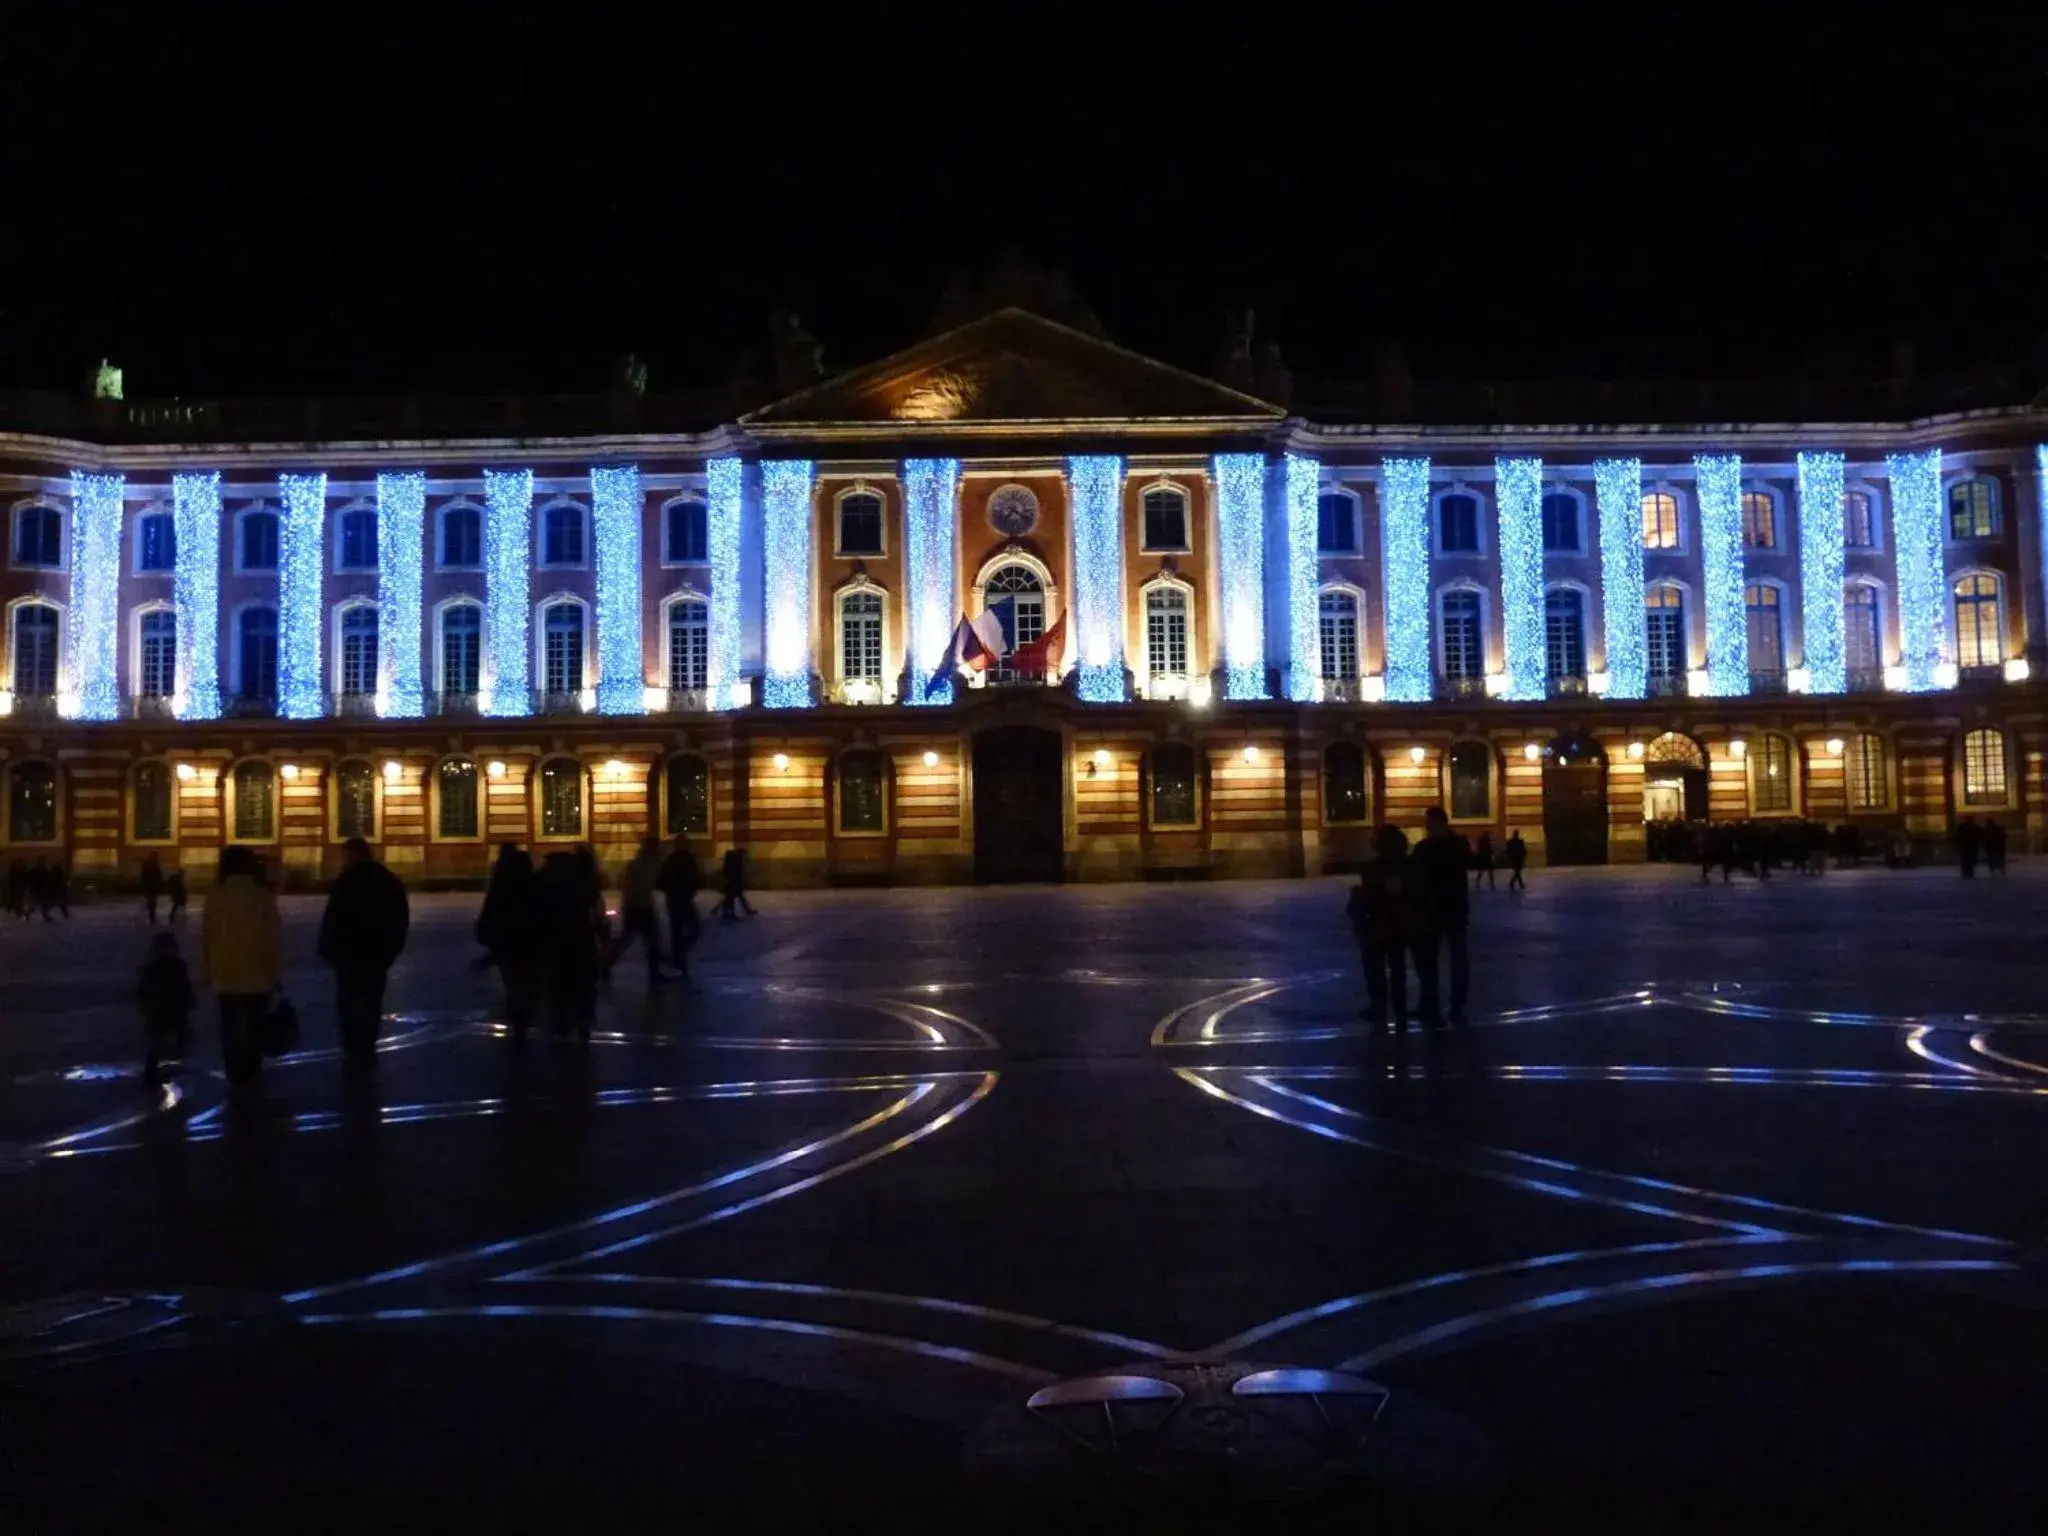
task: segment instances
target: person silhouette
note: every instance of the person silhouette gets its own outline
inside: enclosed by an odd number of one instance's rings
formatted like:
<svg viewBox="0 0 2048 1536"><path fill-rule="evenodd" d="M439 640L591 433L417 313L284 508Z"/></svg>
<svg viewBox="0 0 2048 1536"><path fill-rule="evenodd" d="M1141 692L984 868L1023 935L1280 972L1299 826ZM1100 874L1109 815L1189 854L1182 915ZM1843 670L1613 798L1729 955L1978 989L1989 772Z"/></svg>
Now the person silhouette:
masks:
<svg viewBox="0 0 2048 1536"><path fill-rule="evenodd" d="M1510 827L1504 850L1510 873L1510 883L1508 888L1511 893L1518 890L1526 893L1527 888L1524 873L1527 857L1527 847L1518 830Z"/></svg>

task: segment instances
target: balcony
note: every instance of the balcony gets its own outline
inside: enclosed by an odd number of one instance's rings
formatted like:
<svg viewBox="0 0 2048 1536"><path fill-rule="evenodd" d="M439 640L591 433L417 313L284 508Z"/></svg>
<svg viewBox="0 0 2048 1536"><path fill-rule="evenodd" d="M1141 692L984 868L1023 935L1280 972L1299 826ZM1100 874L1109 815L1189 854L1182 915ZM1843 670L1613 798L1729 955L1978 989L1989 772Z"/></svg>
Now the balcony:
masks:
<svg viewBox="0 0 2048 1536"><path fill-rule="evenodd" d="M255 695L229 695L223 699L223 717L235 719L272 719L276 717L278 708L277 700L274 694Z"/></svg>
<svg viewBox="0 0 2048 1536"><path fill-rule="evenodd" d="M12 694L10 705L6 712L12 719L34 721L55 720L60 718L59 700L55 694Z"/></svg>
<svg viewBox="0 0 2048 1536"><path fill-rule="evenodd" d="M981 674L985 686L1002 687L1047 686L1050 681L1042 668L1020 669L999 665L989 668Z"/></svg>
<svg viewBox="0 0 2048 1536"><path fill-rule="evenodd" d="M345 692L332 695L328 698L327 714L332 718L355 719L373 719L377 717L376 697L373 693L355 692Z"/></svg>
<svg viewBox="0 0 2048 1536"><path fill-rule="evenodd" d="M1353 704L1368 702L1365 681L1355 677L1332 678L1326 677L1320 680L1322 701L1328 703Z"/></svg>
<svg viewBox="0 0 2048 1536"><path fill-rule="evenodd" d="M1440 700L1481 700L1488 697L1484 675L1439 675L1435 682L1435 697Z"/></svg>
<svg viewBox="0 0 2048 1536"><path fill-rule="evenodd" d="M1135 678L1135 690L1139 698L1149 701L1182 701L1188 699L1192 683L1190 676L1184 672L1152 672Z"/></svg>
<svg viewBox="0 0 2048 1536"><path fill-rule="evenodd" d="M129 718L144 721L169 721L177 718L174 698L167 695L146 695L134 697L126 701L126 712Z"/></svg>
<svg viewBox="0 0 2048 1536"><path fill-rule="evenodd" d="M479 695L475 693L451 691L428 695L424 701L425 714L433 717L456 718L472 718L482 714Z"/></svg>
<svg viewBox="0 0 2048 1536"><path fill-rule="evenodd" d="M1689 689L1686 675L1681 672L1659 674L1653 673L1646 680L1646 695L1650 698L1681 698L1687 696Z"/></svg>
<svg viewBox="0 0 2048 1536"><path fill-rule="evenodd" d="M532 712L541 715L579 715L595 712L595 696L593 690L567 691L555 691L539 690L533 694Z"/></svg>
<svg viewBox="0 0 2048 1536"><path fill-rule="evenodd" d="M1789 693L1788 674L1782 669L1752 669L1749 674L1749 692L1751 696L1780 696Z"/></svg>
<svg viewBox="0 0 2048 1536"><path fill-rule="evenodd" d="M708 689L649 688L646 692L645 707L649 714L682 714L708 712L712 706L712 695Z"/></svg>
<svg viewBox="0 0 2048 1536"><path fill-rule="evenodd" d="M1588 679L1584 673L1546 676L1546 696L1551 699L1582 698L1591 696Z"/></svg>
<svg viewBox="0 0 2048 1536"><path fill-rule="evenodd" d="M1880 667L1850 668L1846 674L1846 690L1851 693L1881 693L1885 691L1884 669Z"/></svg>
<svg viewBox="0 0 2048 1536"><path fill-rule="evenodd" d="M893 696L886 693L880 681L872 678L846 678L830 687L826 695L826 703L847 706L873 706L894 702Z"/></svg>

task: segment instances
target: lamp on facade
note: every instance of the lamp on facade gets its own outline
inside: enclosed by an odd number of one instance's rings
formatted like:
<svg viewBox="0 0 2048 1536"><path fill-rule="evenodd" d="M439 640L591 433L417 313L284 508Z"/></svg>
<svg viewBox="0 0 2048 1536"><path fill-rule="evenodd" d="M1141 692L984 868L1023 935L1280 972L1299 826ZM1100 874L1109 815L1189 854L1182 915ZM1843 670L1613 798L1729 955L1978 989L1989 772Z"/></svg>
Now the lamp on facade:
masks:
<svg viewBox="0 0 2048 1536"><path fill-rule="evenodd" d="M2030 676L2030 664L2026 657L2015 657L2007 660L2004 664L2004 675L2006 682L2026 682ZM4 707L0 707L0 713L4 713Z"/></svg>
<svg viewBox="0 0 2048 1536"><path fill-rule="evenodd" d="M1187 685L1185 697L1187 703L1193 707L1206 709L1213 701L1213 684L1207 676L1192 678Z"/></svg>
<svg viewBox="0 0 2048 1536"><path fill-rule="evenodd" d="M1418 744L1412 746L1409 750L1409 758L1412 764L1419 766L1426 760L1427 750L1425 746Z"/></svg>
<svg viewBox="0 0 2048 1536"><path fill-rule="evenodd" d="M1908 671L1903 665L1891 665L1883 668L1882 677L1884 687L1890 691L1904 691L1908 685Z"/></svg>
<svg viewBox="0 0 2048 1536"><path fill-rule="evenodd" d="M666 712L668 705L668 695L666 689L650 685L643 687L643 710L648 713L657 713Z"/></svg>
<svg viewBox="0 0 2048 1536"><path fill-rule="evenodd" d="M13 708L13 694L6 690L0 690L0 717L11 715Z"/></svg>
<svg viewBox="0 0 2048 1536"><path fill-rule="evenodd" d="M1532 741L1525 744L1523 751L1523 755L1526 761L1535 762L1539 760L1542 754L1542 747L1537 743Z"/></svg>
<svg viewBox="0 0 2048 1536"><path fill-rule="evenodd" d="M611 780L617 780L625 777L627 773L627 765L622 759L612 758L607 761L604 766L604 776Z"/></svg>
<svg viewBox="0 0 2048 1536"><path fill-rule="evenodd" d="M1496 697L1505 691L1508 683L1507 675L1503 672L1487 672L1484 678L1484 691L1488 697Z"/></svg>
<svg viewBox="0 0 2048 1536"><path fill-rule="evenodd" d="M395 782L400 778L402 771L401 765L396 759L384 761L382 772L386 782Z"/></svg>
<svg viewBox="0 0 2048 1536"><path fill-rule="evenodd" d="M188 762L181 762L176 765L175 771L176 775L181 782L189 782L196 778L197 770L194 765Z"/></svg>
<svg viewBox="0 0 2048 1536"><path fill-rule="evenodd" d="M927 768L936 768L940 760L937 750L927 749L922 755L923 764Z"/></svg>
<svg viewBox="0 0 2048 1536"><path fill-rule="evenodd" d="M778 751L773 756L771 760L774 767L778 772L787 772L790 760L787 753Z"/></svg>
<svg viewBox="0 0 2048 1536"><path fill-rule="evenodd" d="M279 776L287 782L295 781L298 777L300 772L298 764L288 762L281 765L278 770ZM392 776L387 773L387 777Z"/></svg>
<svg viewBox="0 0 2048 1536"><path fill-rule="evenodd" d="M1933 675L1936 687L1945 689L1955 687L1959 680L1959 670L1955 662L1943 661L1935 666Z"/></svg>
<svg viewBox="0 0 2048 1536"><path fill-rule="evenodd" d="M1705 669L1693 669L1686 673L1686 685L1688 694L1693 697L1705 697L1711 693L1709 672Z"/></svg>
<svg viewBox="0 0 2048 1536"><path fill-rule="evenodd" d="M1812 678L1810 670L1804 667L1789 668L1786 677L1787 688L1791 693L1805 694L1811 691Z"/></svg>
<svg viewBox="0 0 2048 1536"><path fill-rule="evenodd" d="M1256 764L1260 759L1260 749L1255 745L1247 745L1243 748L1242 755L1243 761L1248 764Z"/></svg>
<svg viewBox="0 0 2048 1536"><path fill-rule="evenodd" d="M1372 703L1384 702L1386 690L1386 681L1384 675L1376 674L1361 678L1359 685L1359 695L1361 702Z"/></svg>
<svg viewBox="0 0 2048 1536"><path fill-rule="evenodd" d="M1734 759L1740 760L1746 757L1747 744L1743 738L1733 738L1729 743L1729 756Z"/></svg>
<svg viewBox="0 0 2048 1536"><path fill-rule="evenodd" d="M1626 753L1631 761L1640 761L1646 756L1646 744L1639 740L1629 742Z"/></svg>
<svg viewBox="0 0 2048 1536"><path fill-rule="evenodd" d="M1098 748L1093 752L1092 759L1093 765L1098 768L1107 768L1111 761L1111 753L1105 748Z"/></svg>
<svg viewBox="0 0 2048 1536"><path fill-rule="evenodd" d="M1611 682L1611 675L1605 671L1589 672L1587 683L1589 693L1595 696L1604 696L1609 690Z"/></svg>
<svg viewBox="0 0 2048 1536"><path fill-rule="evenodd" d="M507 766L502 760L492 760L486 764L487 776L494 780L504 779L507 771Z"/></svg>
<svg viewBox="0 0 2048 1536"><path fill-rule="evenodd" d="M1829 756L1838 758L1842 756L1845 748L1845 743L1842 738L1836 737L1827 740L1824 745L1826 751Z"/></svg>

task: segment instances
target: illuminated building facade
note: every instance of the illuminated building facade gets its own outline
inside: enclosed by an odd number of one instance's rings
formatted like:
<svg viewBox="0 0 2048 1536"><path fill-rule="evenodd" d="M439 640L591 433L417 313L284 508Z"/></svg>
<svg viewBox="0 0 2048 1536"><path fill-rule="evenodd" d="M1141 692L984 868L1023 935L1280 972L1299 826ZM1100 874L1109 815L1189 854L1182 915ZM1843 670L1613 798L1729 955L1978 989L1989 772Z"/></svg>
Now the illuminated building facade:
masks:
<svg viewBox="0 0 2048 1536"><path fill-rule="evenodd" d="M1868 399L1759 405L1752 427L1651 391L1601 390L1580 422L1500 388L1441 398L1403 382L1277 401L1134 355L1080 329L1004 308L841 376L754 397L169 406L42 400L1 419L0 855L64 855L81 875L129 876L150 851L203 877L224 842L254 843L297 877L331 871L344 838L362 834L413 881L476 881L497 843L594 844L614 858L647 833L747 849L763 884L1301 874L1354 863L1382 820L1414 828L1440 802L1467 833L1521 831L1538 862L1638 860L1658 820L1803 817L1937 839L1962 815L2000 819L2031 848L2048 844L2042 547L2048 411L1992 397L1933 404L1877 384ZM941 670L958 619L996 607L1013 647L1057 633L1052 663L954 678Z"/></svg>

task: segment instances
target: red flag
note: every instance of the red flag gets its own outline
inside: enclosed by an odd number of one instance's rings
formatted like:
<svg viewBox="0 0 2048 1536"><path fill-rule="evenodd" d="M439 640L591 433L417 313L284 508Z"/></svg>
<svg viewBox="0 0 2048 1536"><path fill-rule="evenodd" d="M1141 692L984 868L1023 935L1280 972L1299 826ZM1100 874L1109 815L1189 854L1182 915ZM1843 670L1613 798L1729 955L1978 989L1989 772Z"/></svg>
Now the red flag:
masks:
<svg viewBox="0 0 2048 1536"><path fill-rule="evenodd" d="M1035 640L1016 648L1006 660L1006 665L1017 673L1045 675L1057 671L1063 658L1066 615L1063 611L1052 627Z"/></svg>

